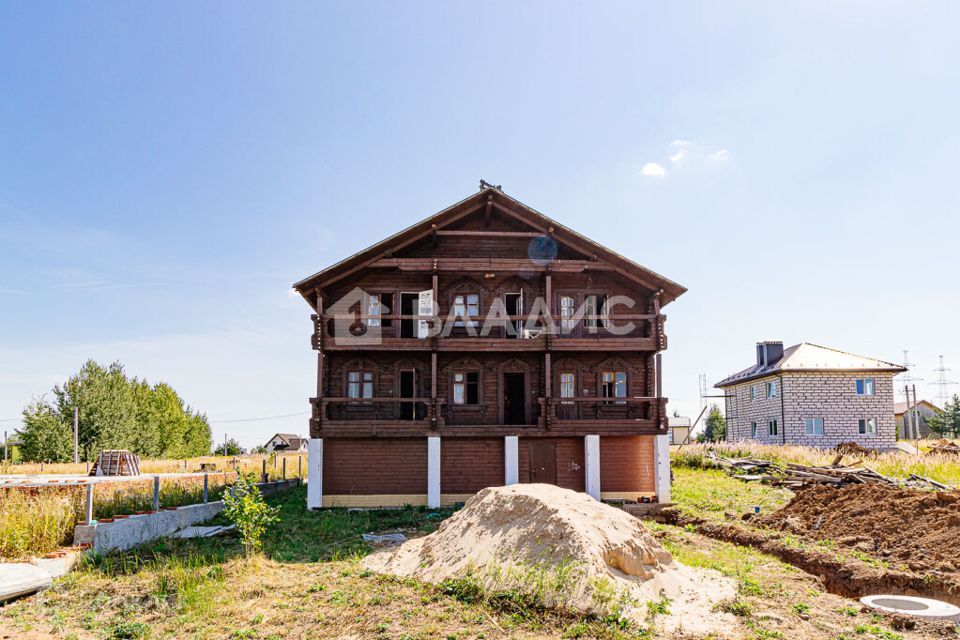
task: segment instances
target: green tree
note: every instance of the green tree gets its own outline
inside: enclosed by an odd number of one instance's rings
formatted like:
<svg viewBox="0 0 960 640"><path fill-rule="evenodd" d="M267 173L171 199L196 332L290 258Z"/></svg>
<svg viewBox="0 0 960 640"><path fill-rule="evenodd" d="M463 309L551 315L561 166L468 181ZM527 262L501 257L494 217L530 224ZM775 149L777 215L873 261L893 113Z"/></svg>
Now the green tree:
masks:
<svg viewBox="0 0 960 640"><path fill-rule="evenodd" d="M941 436L956 437L960 432L960 396L954 395L952 400L945 403L942 414L929 417L926 421L931 430Z"/></svg>
<svg viewBox="0 0 960 640"><path fill-rule="evenodd" d="M267 505L257 485L254 476L240 475L234 485L223 494L224 514L236 527L244 544L245 551L248 556L262 548L262 537L268 526L278 520L278 508Z"/></svg>
<svg viewBox="0 0 960 640"><path fill-rule="evenodd" d="M710 409L705 424L705 429L701 440L708 442L717 442L725 440L726 430L725 418L718 406L714 404Z"/></svg>
<svg viewBox="0 0 960 640"><path fill-rule="evenodd" d="M21 432L22 438L30 444L23 453L26 460L69 460L72 454L73 410L78 407L79 427L79 444L82 459L92 461L102 449L128 449L146 457L185 457L208 454L211 446L210 428L205 416L192 412L169 384L162 383L152 386L146 381L127 377L120 362L104 367L90 359L61 386L54 386L52 400L41 399L30 404L24 411L24 426Z"/></svg>
<svg viewBox="0 0 960 640"><path fill-rule="evenodd" d="M20 443L19 452L22 459L30 461L67 462L72 461L72 429L64 423L45 399L32 401L23 411L24 425L18 432Z"/></svg>
<svg viewBox="0 0 960 640"><path fill-rule="evenodd" d="M242 452L240 445L236 440L231 438L226 442L226 451L224 451L224 444L218 445L214 451L214 455L225 456L233 456L240 455Z"/></svg>

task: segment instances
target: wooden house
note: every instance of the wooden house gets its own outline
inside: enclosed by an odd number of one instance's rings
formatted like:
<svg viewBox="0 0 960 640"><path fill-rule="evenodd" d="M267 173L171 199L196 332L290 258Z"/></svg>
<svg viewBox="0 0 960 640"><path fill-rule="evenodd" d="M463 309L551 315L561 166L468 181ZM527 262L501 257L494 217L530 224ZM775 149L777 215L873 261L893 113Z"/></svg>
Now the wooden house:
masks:
<svg viewBox="0 0 960 640"><path fill-rule="evenodd" d="M484 487L521 482L546 482L588 493L598 499L669 498L668 422L661 386L661 353L667 346L662 308L686 291L683 287L588 239L496 189L483 184L480 191L373 246L293 285L313 309L312 347L318 352L316 394L311 400L308 507L350 506L447 505L462 501Z"/></svg>

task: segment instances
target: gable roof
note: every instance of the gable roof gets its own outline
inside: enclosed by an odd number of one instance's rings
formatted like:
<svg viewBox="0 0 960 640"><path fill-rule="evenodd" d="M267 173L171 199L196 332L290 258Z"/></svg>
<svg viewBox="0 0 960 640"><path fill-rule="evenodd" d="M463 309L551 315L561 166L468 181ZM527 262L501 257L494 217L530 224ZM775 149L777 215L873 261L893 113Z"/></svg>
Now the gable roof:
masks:
<svg viewBox="0 0 960 640"><path fill-rule="evenodd" d="M612 264L620 273L640 283L654 291L662 290L661 305L665 305L686 292L686 288L591 240L506 194L500 189L487 187L427 218L343 260L294 284L295 288L312 307L314 290L344 277L364 267L387 253L401 249L432 233L434 227L443 228L471 214L489 207L549 236L559 243Z"/></svg>
<svg viewBox="0 0 960 640"><path fill-rule="evenodd" d="M732 375L715 384L717 389L782 372L801 371L855 371L900 373L906 371L903 366L810 343L800 343L785 350L783 356L776 362L766 366L757 364Z"/></svg>
<svg viewBox="0 0 960 640"><path fill-rule="evenodd" d="M909 407L908 402L904 401L894 403L894 415L900 415L906 413ZM933 403L924 399L915 402L917 406L923 405L938 413L942 413L944 411Z"/></svg>

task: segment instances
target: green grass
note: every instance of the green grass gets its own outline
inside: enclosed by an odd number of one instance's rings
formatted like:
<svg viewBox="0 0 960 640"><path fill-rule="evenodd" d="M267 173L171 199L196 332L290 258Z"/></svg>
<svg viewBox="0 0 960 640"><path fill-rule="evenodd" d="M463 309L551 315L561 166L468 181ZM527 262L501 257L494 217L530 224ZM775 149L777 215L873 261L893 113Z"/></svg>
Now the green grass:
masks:
<svg viewBox="0 0 960 640"><path fill-rule="evenodd" d="M732 477L720 470L673 465L674 480L671 491L674 503L684 513L695 517L720 520L726 519L724 513L731 513L737 516L752 510L756 506L760 507L762 513L768 513L777 509L791 499L792 495L790 491L756 483L746 483Z"/></svg>
<svg viewBox="0 0 960 640"><path fill-rule="evenodd" d="M56 629L59 637L128 638L211 640L222 638L421 638L568 637L619 640L649 637L647 630L614 614L604 618L546 607L550 594L563 589L570 572L544 572L504 579L501 587L486 591L466 577L438 585L371 573L360 565L361 558L372 551L360 535L401 530L411 535L433 531L451 512L420 509L353 511L337 509L314 512L305 510L305 488L298 488L267 499L280 510L280 521L269 529L262 553L247 559L236 536L186 540L163 539L128 552L91 556L50 591L0 609L0 630Z"/></svg>

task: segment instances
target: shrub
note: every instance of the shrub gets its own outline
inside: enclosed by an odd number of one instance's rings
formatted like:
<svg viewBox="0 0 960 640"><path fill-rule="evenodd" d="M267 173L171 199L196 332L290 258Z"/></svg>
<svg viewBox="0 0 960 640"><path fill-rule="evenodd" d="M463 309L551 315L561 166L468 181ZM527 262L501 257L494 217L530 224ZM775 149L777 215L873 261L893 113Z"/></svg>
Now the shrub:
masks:
<svg viewBox="0 0 960 640"><path fill-rule="evenodd" d="M224 513L229 520L235 525L241 537L246 553L250 555L262 548L262 537L268 525L277 521L278 508L268 506L262 496L253 476L244 476L240 475L232 489L225 492L223 498L225 506Z"/></svg>

